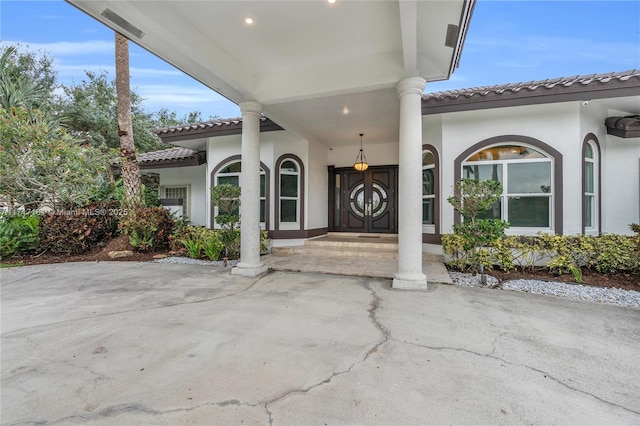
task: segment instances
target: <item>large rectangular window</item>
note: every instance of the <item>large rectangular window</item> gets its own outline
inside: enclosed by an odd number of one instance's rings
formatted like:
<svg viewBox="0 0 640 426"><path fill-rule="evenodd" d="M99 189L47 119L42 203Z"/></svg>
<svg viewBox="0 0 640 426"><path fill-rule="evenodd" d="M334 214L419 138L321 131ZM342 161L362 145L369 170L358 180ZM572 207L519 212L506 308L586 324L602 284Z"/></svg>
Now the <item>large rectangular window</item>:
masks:
<svg viewBox="0 0 640 426"><path fill-rule="evenodd" d="M492 147L478 152L469 157L462 167L462 177L479 180L495 180L502 184L503 190L500 200L487 212L479 215L480 218L501 219L508 221L512 229L522 228L536 230L546 230L551 229L553 187L552 180L552 163L550 158L533 148L513 145Z"/></svg>

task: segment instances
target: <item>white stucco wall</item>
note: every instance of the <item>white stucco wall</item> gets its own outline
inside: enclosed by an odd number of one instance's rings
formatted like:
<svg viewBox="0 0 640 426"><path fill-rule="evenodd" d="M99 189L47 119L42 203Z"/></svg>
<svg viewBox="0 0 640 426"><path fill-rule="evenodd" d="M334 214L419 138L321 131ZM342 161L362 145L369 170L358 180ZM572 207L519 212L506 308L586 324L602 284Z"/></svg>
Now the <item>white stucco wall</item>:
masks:
<svg viewBox="0 0 640 426"><path fill-rule="evenodd" d="M374 166L397 165L399 156L397 141L383 144L367 144L365 135L363 146L363 150L369 165ZM359 142L357 145L335 146L328 148L327 164L337 167L352 167L359 152L360 147Z"/></svg>
<svg viewBox="0 0 640 426"><path fill-rule="evenodd" d="M321 199L317 196L321 190L326 195L326 148L321 145L313 148L313 157L310 156L310 145L308 141L288 131L273 131L260 133L260 160L269 170L269 191L267 195L269 202L269 230L275 230L275 188L277 171L275 162L283 155L292 154L298 157L302 162L305 170L304 189L305 194L304 207L305 214L302 219L305 229L311 229L326 226L327 196ZM207 184L211 185L211 173L222 162L233 156L240 155L241 151L241 134L209 138L207 153L208 163ZM280 229L300 229L290 226L280 226ZM210 212L210 201L209 199L206 209ZM319 214L321 209L325 215ZM323 169L325 174L320 176Z"/></svg>
<svg viewBox="0 0 640 426"><path fill-rule="evenodd" d="M307 204L307 229L327 228L328 224L328 173L327 164L328 151L326 146L317 142L308 144L309 153L307 165L307 188L306 192Z"/></svg>
<svg viewBox="0 0 640 426"><path fill-rule="evenodd" d="M563 156L564 213L563 218L564 234L581 232L581 141L579 119L579 102L574 102L554 104L523 106L441 114L441 139L442 143L440 155L441 165L441 233L452 232L454 213L452 206L445 199L451 195L454 182L459 177L454 168L454 160L472 145L489 138L505 135L520 135L537 139L558 150ZM438 140L437 119L423 116L423 136L425 143L429 143L429 136L434 142Z"/></svg>
<svg viewBox="0 0 640 426"><path fill-rule="evenodd" d="M621 138L607 134L604 119L611 116L625 116L631 114L628 112L611 110L596 100L591 100L585 105L581 104L581 119L580 123L582 139L590 133L594 134L598 139L601 149L601 175L602 186L601 190L602 204L601 232L607 233L632 234L628 224L640 222L640 138Z"/></svg>
<svg viewBox="0 0 640 426"><path fill-rule="evenodd" d="M207 224L206 200L208 199L208 193L206 187L206 180L207 164L197 166L145 170L145 172L157 173L159 176L159 186L177 186L190 185L190 207L190 219L193 224L203 226Z"/></svg>

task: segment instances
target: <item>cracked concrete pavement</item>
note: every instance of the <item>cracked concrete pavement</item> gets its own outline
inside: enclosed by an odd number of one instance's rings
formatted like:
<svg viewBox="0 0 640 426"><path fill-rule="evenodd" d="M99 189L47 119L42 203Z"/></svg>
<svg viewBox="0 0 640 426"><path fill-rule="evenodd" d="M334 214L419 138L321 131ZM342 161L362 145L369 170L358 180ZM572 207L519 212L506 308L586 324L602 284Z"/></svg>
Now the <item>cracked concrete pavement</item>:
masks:
<svg viewBox="0 0 640 426"><path fill-rule="evenodd" d="M373 424L640 424L640 310L522 293L432 285L428 292L391 290L389 280L318 274L275 272L254 279L232 275L226 270L204 266L122 262L45 265L1 270L1 381L0 422L4 425L32 424L301 425Z"/></svg>

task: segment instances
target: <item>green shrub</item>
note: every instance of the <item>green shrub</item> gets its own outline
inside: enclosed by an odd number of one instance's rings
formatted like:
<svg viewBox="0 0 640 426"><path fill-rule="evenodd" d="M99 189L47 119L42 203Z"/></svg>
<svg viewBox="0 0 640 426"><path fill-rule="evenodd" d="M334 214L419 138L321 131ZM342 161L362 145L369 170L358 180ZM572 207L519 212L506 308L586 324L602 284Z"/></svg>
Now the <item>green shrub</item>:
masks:
<svg viewBox="0 0 640 426"><path fill-rule="evenodd" d="M593 239L593 248L587 262L587 266L601 273L609 274L621 272L640 270L640 255L636 250L636 246L632 237L621 235L608 234L598 237L585 237Z"/></svg>
<svg viewBox="0 0 640 426"><path fill-rule="evenodd" d="M188 256L191 258L198 259L203 249L202 239L198 236L191 236L193 237L183 239L182 242L187 251Z"/></svg>
<svg viewBox="0 0 640 426"><path fill-rule="evenodd" d="M240 229L227 229L223 228L216 231L218 235L220 241L222 242L226 258L227 257L232 258L236 258L240 256L241 233Z"/></svg>
<svg viewBox="0 0 640 426"><path fill-rule="evenodd" d="M507 236L487 244L476 253L477 262L485 266L498 267L506 272L518 266L524 270L530 270L543 264L554 274L572 274L577 282L582 281L582 268L594 270L600 273L611 274L625 272L636 273L640 272L640 254L637 250L636 243L632 236L610 234L597 237L580 235L572 236L563 236L542 233L537 236ZM472 252L463 235L447 234L442 236L442 245L444 253L450 257L449 266L461 270L470 269Z"/></svg>
<svg viewBox="0 0 640 426"><path fill-rule="evenodd" d="M144 207L130 210L127 215L121 218L119 225L119 229L129 237L130 244L139 251L148 251L168 247L170 234L172 235L175 223L169 211L161 207Z"/></svg>
<svg viewBox="0 0 640 426"><path fill-rule="evenodd" d="M214 261L218 260L222 251L224 247L221 241L219 240L217 232L207 229L202 235L202 249L205 254L209 259Z"/></svg>
<svg viewBox="0 0 640 426"><path fill-rule="evenodd" d="M120 215L122 211L118 209L116 203L108 202L93 202L82 207L63 209L44 214L40 218L40 247L54 253L74 255L90 250L99 242L111 238L115 233Z"/></svg>
<svg viewBox="0 0 640 426"><path fill-rule="evenodd" d="M35 214L25 214L19 213L17 214L0 214L0 259L12 256L15 254L22 254L36 249L39 244L39 216Z"/></svg>

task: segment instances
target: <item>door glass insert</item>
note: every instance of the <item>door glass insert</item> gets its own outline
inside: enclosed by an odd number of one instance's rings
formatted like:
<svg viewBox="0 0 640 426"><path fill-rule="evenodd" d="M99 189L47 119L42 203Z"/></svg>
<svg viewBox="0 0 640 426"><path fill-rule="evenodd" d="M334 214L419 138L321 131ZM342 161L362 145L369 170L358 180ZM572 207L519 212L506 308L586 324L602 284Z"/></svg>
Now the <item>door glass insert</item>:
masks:
<svg viewBox="0 0 640 426"><path fill-rule="evenodd" d="M350 196L350 206L353 213L360 217L364 217L365 211L364 206L365 208L365 203L364 184L360 183L351 191Z"/></svg>

